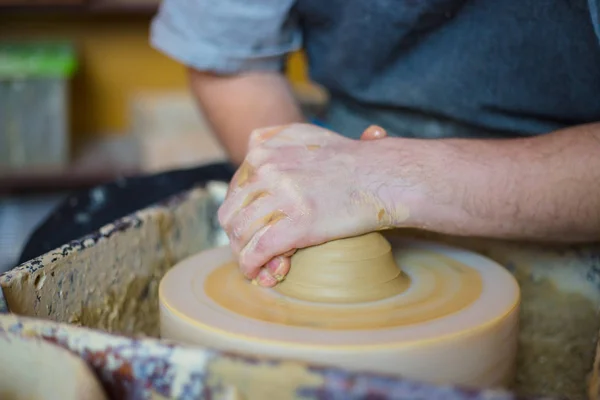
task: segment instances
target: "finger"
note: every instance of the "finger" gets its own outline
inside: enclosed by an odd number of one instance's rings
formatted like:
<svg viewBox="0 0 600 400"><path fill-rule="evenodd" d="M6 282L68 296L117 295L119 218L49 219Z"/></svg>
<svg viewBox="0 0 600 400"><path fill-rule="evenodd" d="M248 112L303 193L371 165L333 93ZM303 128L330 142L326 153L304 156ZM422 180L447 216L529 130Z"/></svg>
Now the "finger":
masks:
<svg viewBox="0 0 600 400"><path fill-rule="evenodd" d="M242 188L246 185L252 181L252 179L255 175L256 170L252 164L251 165L246 159L237 170L234 174L230 182L228 190L228 195L234 193L238 188Z"/></svg>
<svg viewBox="0 0 600 400"><path fill-rule="evenodd" d="M255 176L254 168L246 160L242 164L234 174L228 185L227 191L224 199L220 207L219 211L221 211L221 208L231 202L231 199L235 197L241 190L242 192L244 186L255 180L250 178ZM218 218L223 228L223 224L221 222L221 217ZM241 181L242 185L239 185Z"/></svg>
<svg viewBox="0 0 600 400"><path fill-rule="evenodd" d="M230 233L231 229L236 225L234 221L236 220L238 214L249 207L255 207L254 204L256 201L269 197L270 193L266 186L259 186L259 184L253 184L251 185L231 193L220 206L217 212L218 219L221 226L226 232Z"/></svg>
<svg viewBox="0 0 600 400"><path fill-rule="evenodd" d="M305 247L304 243L298 240L298 236L297 228L298 222L291 218L287 218L279 221L275 224L266 225L255 233L249 241L240 252L239 257L239 266L242 273L248 278L253 279L257 276L259 270L273 258L277 256L285 254L297 248Z"/></svg>
<svg viewBox="0 0 600 400"><path fill-rule="evenodd" d="M295 254L295 253L297 250L298 249L293 249L281 255L284 257L288 257L288 258Z"/></svg>
<svg viewBox="0 0 600 400"><path fill-rule="evenodd" d="M263 199L250 206L239 211L233 218L228 226L232 250L237 254L241 251L257 232L261 230L264 226L273 225L284 219L288 218L287 214L280 209L272 208L270 199Z"/></svg>
<svg viewBox="0 0 600 400"><path fill-rule="evenodd" d="M266 287L271 287L282 281L285 277L289 271L290 267L290 260L289 256L277 256L269 261L265 266L261 268L257 276L256 281L258 285Z"/></svg>
<svg viewBox="0 0 600 400"><path fill-rule="evenodd" d="M258 286L267 287L271 287L275 286L278 282L275 277L272 276L269 272L269 271L264 268L260 269L255 279L253 279L253 283L260 285Z"/></svg>
<svg viewBox="0 0 600 400"><path fill-rule="evenodd" d="M265 227L277 224L279 221L289 218L282 210L276 210L256 219L252 219L250 223L245 227L245 231L242 231L243 228L239 228L236 233L238 233L237 240L232 248L236 253L241 251L252 239L255 235ZM237 237L234 232L234 237Z"/></svg>
<svg viewBox="0 0 600 400"><path fill-rule="evenodd" d="M273 277L279 281L281 281L286 274L289 270L289 257L278 256L271 259L263 268L267 270Z"/></svg>
<svg viewBox="0 0 600 400"><path fill-rule="evenodd" d="M374 140L381 139L387 137L387 132L382 127L375 125L371 125L363 132L360 138L360 140Z"/></svg>

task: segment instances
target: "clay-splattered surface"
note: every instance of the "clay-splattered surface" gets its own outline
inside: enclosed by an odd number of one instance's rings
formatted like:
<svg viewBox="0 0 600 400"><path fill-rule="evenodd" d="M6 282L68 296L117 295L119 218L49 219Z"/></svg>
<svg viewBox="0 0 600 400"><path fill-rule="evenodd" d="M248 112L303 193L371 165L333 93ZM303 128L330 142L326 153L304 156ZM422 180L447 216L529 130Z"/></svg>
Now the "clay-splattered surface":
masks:
<svg viewBox="0 0 600 400"><path fill-rule="evenodd" d="M208 204L206 191L195 191L187 195L174 198L165 203L121 219L80 240L69 243L56 250L22 265L0 276L0 284L12 312L123 334L158 336L158 285L162 276L178 260L204 248L210 244L209 227L199 221L206 221Z"/></svg>
<svg viewBox="0 0 600 400"><path fill-rule="evenodd" d="M6 301L1 287L0 288L0 314L5 314L9 312L8 305Z"/></svg>
<svg viewBox="0 0 600 400"><path fill-rule="evenodd" d="M449 387L439 387L390 377L351 373L336 369L313 367L291 362L259 359L175 345L154 339L134 339L52 322L6 315L0 317L0 331L29 337L37 336L68 349L87 361L111 399L227 399L261 400L266 399L315 399L319 400L344 399L453 400L534 400L542 397L522 398L505 391L475 391Z"/></svg>

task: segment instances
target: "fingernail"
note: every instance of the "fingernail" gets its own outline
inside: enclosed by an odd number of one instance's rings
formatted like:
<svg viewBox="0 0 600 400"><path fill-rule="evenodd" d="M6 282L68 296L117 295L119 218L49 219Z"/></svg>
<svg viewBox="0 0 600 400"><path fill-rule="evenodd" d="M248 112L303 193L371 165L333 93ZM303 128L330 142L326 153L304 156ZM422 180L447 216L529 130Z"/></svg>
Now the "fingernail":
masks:
<svg viewBox="0 0 600 400"><path fill-rule="evenodd" d="M256 278L256 280L260 286L266 287L270 287L273 286L278 283L277 279L274 278L269 271L265 268L261 269L261 270Z"/></svg>
<svg viewBox="0 0 600 400"><path fill-rule="evenodd" d="M272 274L277 274L278 270L280 267L282 263L281 257L275 257L270 260L265 266L268 271Z"/></svg>
<svg viewBox="0 0 600 400"><path fill-rule="evenodd" d="M272 276L279 282L283 280L287 272L285 264L285 257L279 256L270 261L267 265L267 267Z"/></svg>

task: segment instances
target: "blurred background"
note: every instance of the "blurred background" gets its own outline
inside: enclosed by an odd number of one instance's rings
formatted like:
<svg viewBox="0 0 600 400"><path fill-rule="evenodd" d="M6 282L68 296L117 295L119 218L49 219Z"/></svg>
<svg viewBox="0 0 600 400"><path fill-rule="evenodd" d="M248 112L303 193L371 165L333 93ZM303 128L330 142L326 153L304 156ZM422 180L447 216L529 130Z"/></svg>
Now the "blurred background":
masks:
<svg viewBox="0 0 600 400"><path fill-rule="evenodd" d="M151 48L148 39L149 25L160 4L154 0L0 0L0 272L14 266L23 245L31 231L69 192L88 188L126 176L147 174L224 160L224 154L188 91L184 67ZM301 52L289 56L287 75L307 115L318 113L325 105L327 96L307 79L305 58Z"/></svg>

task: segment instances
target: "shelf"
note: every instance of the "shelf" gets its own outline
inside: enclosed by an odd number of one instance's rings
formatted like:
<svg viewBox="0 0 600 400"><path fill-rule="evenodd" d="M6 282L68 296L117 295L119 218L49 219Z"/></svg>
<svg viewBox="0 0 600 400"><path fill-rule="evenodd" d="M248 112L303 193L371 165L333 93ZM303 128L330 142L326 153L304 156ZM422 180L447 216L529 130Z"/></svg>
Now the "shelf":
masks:
<svg viewBox="0 0 600 400"><path fill-rule="evenodd" d="M159 1L134 1L112 0L43 0L29 1L13 0L9 1L5 0L0 0L0 12L27 13L91 13L138 14L154 14L158 9Z"/></svg>
<svg viewBox="0 0 600 400"><path fill-rule="evenodd" d="M76 190L91 187L115 180L121 177L140 174L140 158L136 143L128 136L112 136L91 142L83 147L70 166L63 168L28 168L11 171L0 171L0 195L26 194Z"/></svg>
<svg viewBox="0 0 600 400"><path fill-rule="evenodd" d="M73 191L92 187L106 183L124 177L135 175L135 171L125 171L95 170L86 171L66 170L53 173L21 172L9 175L0 175L0 196L23 194L28 194L51 193L66 191Z"/></svg>
<svg viewBox="0 0 600 400"><path fill-rule="evenodd" d="M88 5L88 10L91 12L109 12L132 13L155 13L158 9L159 5L159 1L130 1L108 0L92 0Z"/></svg>

